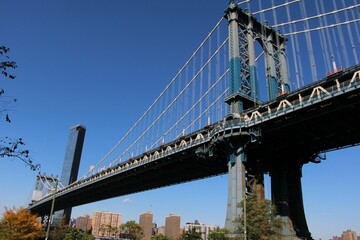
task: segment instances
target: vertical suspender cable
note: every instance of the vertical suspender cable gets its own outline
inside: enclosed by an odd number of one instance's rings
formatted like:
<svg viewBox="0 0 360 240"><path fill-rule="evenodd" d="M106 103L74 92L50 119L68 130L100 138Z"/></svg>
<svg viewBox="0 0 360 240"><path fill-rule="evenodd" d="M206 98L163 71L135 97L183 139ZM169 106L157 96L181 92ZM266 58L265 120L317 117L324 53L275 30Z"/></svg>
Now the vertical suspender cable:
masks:
<svg viewBox="0 0 360 240"><path fill-rule="evenodd" d="M211 72L212 68L214 65L214 63L210 64L209 64L207 69L206 74L204 78L204 82L203 86L205 86L204 89L204 95L206 91L206 90L210 88L211 76ZM206 109L208 105L209 107L209 102L210 102L209 98L211 94L210 92L210 94L206 96L203 100L204 109L205 107ZM211 52L211 47L213 40L212 40L208 42L210 43L209 44L207 48L208 49L204 49L205 53L204 51L205 56L210 55L209 53ZM203 122L204 126L207 126L208 124L208 116L210 109L209 109L203 118ZM216 66L217 57L215 57L214 61ZM215 38L217 37L215 36L214 36Z"/></svg>
<svg viewBox="0 0 360 240"><path fill-rule="evenodd" d="M335 54L333 48L334 43L330 40L333 39L330 35L329 29L327 28L325 28L326 37L325 40L327 39L328 40L327 44L329 48L330 53L330 57L329 61L332 63L336 61ZM323 6L323 1L320 0L320 7L322 12L325 12L324 5ZM326 27L328 24L327 19L328 18L324 17L324 23Z"/></svg>
<svg viewBox="0 0 360 240"><path fill-rule="evenodd" d="M220 53L217 57L216 74L216 78L214 79L218 79L220 77L221 71L220 73L222 64L221 54ZM211 94L211 99L215 99L215 96L221 93L220 92L218 89L222 89L222 85L223 84L219 83L213 92L212 96ZM218 120L217 116L217 112L218 104L215 104L213 108L213 113L214 119L213 117L212 121L209 119L210 122L215 122ZM221 36L220 28L217 33L216 47L217 49L220 45L220 34ZM223 53L225 59L227 55L226 54L227 50L225 45L223 51ZM226 70L228 69L226 64L224 61L223 69ZM225 83L228 81L223 81L221 82ZM208 117L210 118L210 116Z"/></svg>
<svg viewBox="0 0 360 240"><path fill-rule="evenodd" d="M184 97L185 95L184 99L185 97L184 104L184 111L185 111L188 105L189 99L188 91L184 92ZM185 80L187 84L188 83L189 75L189 67L187 67L186 70L186 76ZM187 121L188 120L184 121L187 122ZM186 134L185 131L184 134ZM184 125L185 127L185 124Z"/></svg>
<svg viewBox="0 0 360 240"><path fill-rule="evenodd" d="M226 105L222 103L218 103L218 107L219 108L215 109L217 118L216 120L219 120L222 116L223 115L227 114L228 108L229 107L225 108L222 107ZM229 52L228 45L225 45L224 47L223 64L224 66L228 66L229 63L227 59L229 59L227 55ZM227 87L229 80L229 75L230 74L226 75L226 81L223 81L224 86L225 85L223 89L224 89ZM220 89L217 93L217 95L220 95L220 91L221 91ZM224 69L229 69L229 67L228 67Z"/></svg>
<svg viewBox="0 0 360 240"><path fill-rule="evenodd" d="M317 81L316 63L315 61L312 42L310 31L305 33L309 55L311 67L311 70L313 81ZM300 3L301 14L303 18L307 18L306 7L303 1ZM305 29L310 29L308 21L306 20L304 24Z"/></svg>
<svg viewBox="0 0 360 240"><path fill-rule="evenodd" d="M329 61L330 59L328 51L327 42L326 43L325 33L324 29L323 29L319 31L319 36L322 50L324 61L324 63L326 68L326 72L329 72L331 69L331 62ZM315 4L317 15L320 15L318 0L315 0ZM323 24L322 17L318 17L319 24L322 28L323 26Z"/></svg>
<svg viewBox="0 0 360 240"><path fill-rule="evenodd" d="M162 135L165 132L168 127L168 124L171 123L172 119L172 109L175 107L171 107L173 108L170 108L166 115L164 115L163 119L164 119L162 124L159 122L160 125L162 125ZM165 106L169 106L167 105L171 102L171 98L172 99L170 95L171 93L170 88L167 92L166 97ZM165 136L163 137L168 137L166 136Z"/></svg>
<svg viewBox="0 0 360 240"><path fill-rule="evenodd" d="M350 24L347 24L347 29L349 36L352 50L354 59L355 59L355 64L358 64L359 63L355 45L353 35L352 33ZM345 11L345 20L348 21L349 21L349 16L347 11ZM342 0L342 4L345 9L345 4L344 0ZM357 24L354 25L357 26Z"/></svg>
<svg viewBox="0 0 360 240"><path fill-rule="evenodd" d="M185 105L186 97L185 99L184 97L180 99L180 105L177 109L177 119L181 116ZM178 83L178 88L176 90L176 95L178 90L179 89L183 89L183 85L186 81L186 68L183 73L180 76L181 82ZM178 127L177 125L177 129L178 135L180 132L181 134L183 130L182 126L182 122L179 122Z"/></svg>
<svg viewBox="0 0 360 240"><path fill-rule="evenodd" d="M299 35L295 35L295 40L296 54L299 70L299 74L301 81L301 86L303 86L305 85L304 74L303 68L302 59L300 51L298 36ZM296 26L294 26L294 30L296 31Z"/></svg>
<svg viewBox="0 0 360 240"><path fill-rule="evenodd" d="M176 121L177 117L177 111L181 105L180 102L181 102L181 98L178 102L179 102L179 106L178 107L174 107L171 115L173 120L173 121L171 122ZM173 85L171 91L172 89L171 94L171 98L172 100L175 96L175 85ZM176 133L176 127L172 132L173 134L172 139L175 139Z"/></svg>
<svg viewBox="0 0 360 240"><path fill-rule="evenodd" d="M200 77L199 90L199 98L203 97L202 96L203 80L204 71L205 70L201 71ZM200 60L200 65L202 68L203 64L203 60L204 56L203 55L204 47L202 47L200 54L201 55ZM199 112L203 111L202 110L202 101L200 101L199 106ZM200 118L199 125L199 130L202 126L202 122ZM208 68L211 63L212 62L210 62L208 66Z"/></svg>
<svg viewBox="0 0 360 240"><path fill-rule="evenodd" d="M209 63L216 55L226 43L228 40L227 38L221 45L218 49L199 70L192 78L192 79L188 81L186 85L178 94L172 101L169 105L165 107L150 126L148 126L146 130L125 150L122 155L118 157L115 161L117 161L117 159L122 157L127 152L147 133L149 129L155 126L159 120L160 119L166 114L171 107L173 107L174 103L178 101L179 98L183 97L186 92L191 91L191 85L193 85L194 81L198 78L200 74ZM190 120L189 122L192 122L192 127L194 123L195 122ZM199 118L195 119L198 120L198 119Z"/></svg>
<svg viewBox="0 0 360 240"><path fill-rule="evenodd" d="M191 101L187 108L191 108L191 107L194 103L195 99L196 87L196 82L197 84L196 78L194 82L192 85L192 90L189 88L191 92L192 93L188 95L191 95ZM196 69L197 59L195 55L194 59L193 68L192 77L194 77L196 73ZM195 110L192 111L192 116L190 120L191 122L194 118L195 120ZM194 131L193 124L190 129L191 132ZM201 73L200 74L201 76Z"/></svg>
<svg viewBox="0 0 360 240"><path fill-rule="evenodd" d="M184 98L181 98L180 101L180 105L177 109L176 107L176 119L179 119L181 115L182 110L184 105ZM179 122L175 130L176 134L174 135L177 135L182 132L181 123L182 122ZM184 74L181 74L180 77L180 82L179 80L177 89L182 89L181 85L182 75Z"/></svg>
<svg viewBox="0 0 360 240"><path fill-rule="evenodd" d="M348 55L346 50L346 46L343 33L342 28L341 26L337 26L338 35L340 39L341 47L343 54L343 55L345 62L345 66L348 67L350 66L349 61ZM339 18L338 13L335 13L335 18L337 25L340 21ZM337 10L337 5L335 1L336 0L333 0L334 9Z"/></svg>
<svg viewBox="0 0 360 240"><path fill-rule="evenodd" d="M250 1L247 1L246 4L247 8L249 11L250 12L251 12L250 3Z"/></svg>
<svg viewBox="0 0 360 240"><path fill-rule="evenodd" d="M164 105L163 101L164 97L164 96L160 98L160 105L161 106L157 105L156 104L155 109L157 109L156 113L156 117L158 117L160 112L163 110L161 109L163 108L159 107ZM157 123L156 121L155 125L154 125L157 130L156 134L156 138L158 138L161 134L161 126L158 126L157 128ZM165 93L166 95L167 90ZM138 134L137 136L139 136Z"/></svg>
<svg viewBox="0 0 360 240"><path fill-rule="evenodd" d="M352 18L354 19L358 18L360 14L359 13L359 12L354 9L351 10ZM354 27L355 27L355 31L357 35L357 39L360 44L360 32L357 24L355 24ZM354 5L356 5L357 4L356 0L354 0ZM357 17L356 15L357 12Z"/></svg>
<svg viewBox="0 0 360 240"><path fill-rule="evenodd" d="M211 73L212 67L211 69L211 64L209 64L208 69L207 84L207 88L210 88L211 82L211 77L212 71ZM212 42L211 38L210 40L209 38L208 55L209 56L211 56ZM212 94L211 93L207 95L206 100L206 106L209 106L210 104L210 99ZM208 110L207 115L206 125L209 125L210 123L210 110ZM217 63L219 54L216 57L215 64ZM218 34L219 28L218 30L217 28L217 36ZM215 66L216 68L216 65Z"/></svg>
<svg viewBox="0 0 360 240"><path fill-rule="evenodd" d="M337 32L335 32L335 28L331 28L330 30L332 34L332 38L334 41L335 49L337 53L338 59L341 66L344 65L342 60L340 52L340 48L338 42L337 36Z"/></svg>
<svg viewBox="0 0 360 240"><path fill-rule="evenodd" d="M301 86L300 81L299 68L297 59L296 42L295 40L296 36L290 35L291 41L292 50L293 54L293 59L295 67L295 74L296 78L297 88L300 88ZM290 10L288 5L287 4L286 9L287 17L288 21L291 21ZM290 32L293 32L293 24L290 24L289 26ZM296 27L294 24L295 30L296 32ZM285 1L288 2L288 0Z"/></svg>
<svg viewBox="0 0 360 240"><path fill-rule="evenodd" d="M196 108L199 103L204 100L205 97L209 95L218 84L220 82L224 80L225 75L227 75L228 71L224 71L226 72L216 80L207 90L202 96L200 99L198 99L196 103L189 109L185 112L183 114L167 131L165 134L167 134L171 131L172 131L175 126L184 119L185 119L187 115L191 114L191 113L195 107ZM201 118L212 108L214 104L216 104L218 100L214 100L209 106L205 106L207 107L200 113L199 112L199 116L186 126L188 128ZM160 140L161 139L157 139L153 144L153 146L151 146L151 148L159 142ZM175 138L177 138L182 134L178 134L180 135L175 136ZM218 95L221 96L221 94Z"/></svg>

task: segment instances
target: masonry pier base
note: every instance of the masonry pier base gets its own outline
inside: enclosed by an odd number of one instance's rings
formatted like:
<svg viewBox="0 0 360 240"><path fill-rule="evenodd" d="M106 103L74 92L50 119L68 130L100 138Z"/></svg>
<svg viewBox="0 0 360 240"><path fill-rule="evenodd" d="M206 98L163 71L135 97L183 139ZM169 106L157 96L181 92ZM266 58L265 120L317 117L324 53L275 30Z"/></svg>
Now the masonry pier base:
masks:
<svg viewBox="0 0 360 240"><path fill-rule="evenodd" d="M281 218L284 224L283 235L286 237L283 239L301 239L312 240L311 233L309 232L305 216L302 197L301 178L302 174L301 173L302 165L301 161L288 160L278 160L272 167L270 171L271 183L272 200L277 209L277 213Z"/></svg>

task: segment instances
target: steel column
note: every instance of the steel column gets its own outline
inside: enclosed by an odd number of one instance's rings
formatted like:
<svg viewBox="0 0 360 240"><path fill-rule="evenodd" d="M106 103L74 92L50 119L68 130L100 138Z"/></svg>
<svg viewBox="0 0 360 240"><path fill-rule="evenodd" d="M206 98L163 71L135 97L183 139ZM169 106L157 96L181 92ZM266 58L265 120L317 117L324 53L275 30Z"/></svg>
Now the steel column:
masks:
<svg viewBox="0 0 360 240"><path fill-rule="evenodd" d="M241 202L245 196L245 168L243 164L246 158L243 147L241 147L233 151L229 156L228 171L228 199L226 219L225 224L225 228L229 229L231 233L235 231L235 227L234 221L238 218L243 214L243 206L241 206Z"/></svg>
<svg viewBox="0 0 360 240"><path fill-rule="evenodd" d="M266 67L266 75L268 91L268 96L269 100L275 99L277 95L280 91L279 86L279 80L277 75L275 59L275 51L273 43L273 38L272 34L269 34L266 39L265 43L265 47Z"/></svg>
<svg viewBox="0 0 360 240"><path fill-rule="evenodd" d="M251 92L251 96L255 101L258 97L257 95L258 93L257 78L257 74L255 58L255 51L254 42L255 37L253 31L253 23L250 19L248 26L247 27L247 38L248 48L249 64L250 82Z"/></svg>
<svg viewBox="0 0 360 240"><path fill-rule="evenodd" d="M290 83L288 74L288 70L286 58L285 45L285 40L280 44L279 55L280 67L281 85L281 89L282 93L289 93L290 91Z"/></svg>

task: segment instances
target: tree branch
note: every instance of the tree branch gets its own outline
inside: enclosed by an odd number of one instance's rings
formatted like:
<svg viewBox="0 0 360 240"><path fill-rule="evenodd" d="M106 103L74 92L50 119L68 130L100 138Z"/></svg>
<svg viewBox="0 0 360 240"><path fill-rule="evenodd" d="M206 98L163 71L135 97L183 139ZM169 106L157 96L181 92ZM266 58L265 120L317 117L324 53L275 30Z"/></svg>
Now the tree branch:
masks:
<svg viewBox="0 0 360 240"><path fill-rule="evenodd" d="M5 139L1 139L0 142L0 158L8 157L11 158L16 158L22 161L27 165L29 166L31 170L35 171L40 169L40 164L34 164L29 154L29 150L25 150L21 148L21 147L25 145L25 144L21 138L18 139L14 141L7 137Z"/></svg>

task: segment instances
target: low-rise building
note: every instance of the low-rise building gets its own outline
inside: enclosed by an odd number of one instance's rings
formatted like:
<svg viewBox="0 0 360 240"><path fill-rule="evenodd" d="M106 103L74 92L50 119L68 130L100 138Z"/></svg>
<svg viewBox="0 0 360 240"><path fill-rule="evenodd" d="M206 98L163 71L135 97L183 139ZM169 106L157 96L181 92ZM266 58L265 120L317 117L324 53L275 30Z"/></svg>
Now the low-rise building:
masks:
<svg viewBox="0 0 360 240"><path fill-rule="evenodd" d="M194 223L186 223L185 228L184 227L185 232L190 231L195 228L197 231L197 232L201 233L202 240L207 240L209 235L210 231L214 230L219 226L214 225L210 225L202 224L197 220L196 219Z"/></svg>

